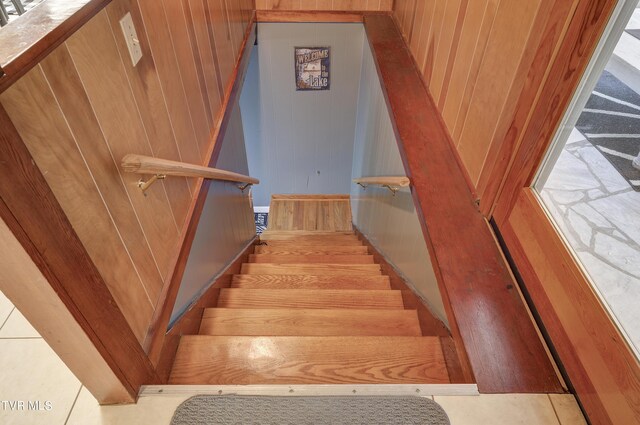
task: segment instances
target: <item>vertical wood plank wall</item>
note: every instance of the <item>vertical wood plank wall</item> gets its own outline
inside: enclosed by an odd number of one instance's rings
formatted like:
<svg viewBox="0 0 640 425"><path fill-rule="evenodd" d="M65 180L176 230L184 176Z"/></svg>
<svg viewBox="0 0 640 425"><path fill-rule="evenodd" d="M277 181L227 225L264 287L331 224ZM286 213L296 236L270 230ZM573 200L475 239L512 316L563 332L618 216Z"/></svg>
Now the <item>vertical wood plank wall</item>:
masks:
<svg viewBox="0 0 640 425"><path fill-rule="evenodd" d="M256 0L256 10L324 10L347 11L360 11L364 10L383 11L391 11L393 4L393 0Z"/></svg>
<svg viewBox="0 0 640 425"><path fill-rule="evenodd" d="M144 340L163 287L168 280L172 258L176 255L177 243L193 195L193 181L183 178L172 178L153 186L146 197L135 187L139 176L122 173L118 165L125 154L134 153L203 164L210 149L210 134L217 122L225 88L228 84L253 7L253 1L197 0L114 0L27 74L0 95L0 100L115 298L139 341ZM127 13L131 12L143 52L143 59L133 68L118 21Z"/></svg>
<svg viewBox="0 0 640 425"><path fill-rule="evenodd" d="M495 193L486 189L497 161L510 161L498 155L509 133L515 131L511 126L520 96L526 86L535 54L542 40L544 27L552 13L555 1L549 0L395 0L393 13L457 149L459 155L482 204L493 204ZM561 25L568 14L562 7ZM482 207L485 214L491 209Z"/></svg>

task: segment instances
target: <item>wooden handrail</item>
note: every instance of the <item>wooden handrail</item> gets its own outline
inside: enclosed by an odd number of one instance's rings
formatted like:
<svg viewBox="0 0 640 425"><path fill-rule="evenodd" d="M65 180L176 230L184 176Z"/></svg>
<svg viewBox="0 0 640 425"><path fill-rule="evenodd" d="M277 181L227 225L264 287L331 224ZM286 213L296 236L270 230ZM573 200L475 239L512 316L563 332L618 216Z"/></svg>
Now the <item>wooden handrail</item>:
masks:
<svg viewBox="0 0 640 425"><path fill-rule="evenodd" d="M357 184L387 186L387 185L399 187L408 187L410 184L410 178L403 176L379 176L375 177L364 177L353 179L353 182Z"/></svg>
<svg viewBox="0 0 640 425"><path fill-rule="evenodd" d="M408 187L410 184L410 178L403 176L377 176L375 177L364 177L353 179L353 182L359 185L365 190L367 186L371 185L384 187L390 190L394 195L400 188L404 187Z"/></svg>
<svg viewBox="0 0 640 425"><path fill-rule="evenodd" d="M202 178L241 183L240 189L242 190L251 185L258 184L260 180L248 176L228 171L186 163L141 155L129 154L122 158L121 165L124 171L132 173L143 174L150 174L154 176L146 182L140 180L139 187L144 191L158 179L163 179L167 176L176 176Z"/></svg>

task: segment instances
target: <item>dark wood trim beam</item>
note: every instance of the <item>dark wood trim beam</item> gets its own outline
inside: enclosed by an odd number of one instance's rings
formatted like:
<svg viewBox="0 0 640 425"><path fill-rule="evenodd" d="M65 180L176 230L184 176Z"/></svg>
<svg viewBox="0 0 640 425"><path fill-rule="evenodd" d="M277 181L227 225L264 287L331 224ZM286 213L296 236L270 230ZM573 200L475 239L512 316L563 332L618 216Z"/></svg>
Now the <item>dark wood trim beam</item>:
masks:
<svg viewBox="0 0 640 425"><path fill-rule="evenodd" d="M11 22L0 31L0 93L36 65L47 55L61 44L84 24L106 6L112 0L48 0Z"/></svg>
<svg viewBox="0 0 640 425"><path fill-rule="evenodd" d="M139 386L160 382L153 367L117 305L104 281L30 154L4 108L0 105L0 194L0 218L5 222L87 335L115 374L135 400Z"/></svg>
<svg viewBox="0 0 640 425"><path fill-rule="evenodd" d="M434 103L422 81L400 32L389 15L364 15L364 26L370 43L406 171L412 182L412 193L432 259L445 304L450 306L448 313L453 336L460 339L466 349L480 391L484 393L557 393L564 392L550 359L531 319L492 233L474 203L474 199L456 158L444 124Z"/></svg>
<svg viewBox="0 0 640 425"><path fill-rule="evenodd" d="M256 13L256 20L260 23L289 23L293 22L302 23L315 23L319 22L334 23L363 23L363 15L374 13L379 14L383 13L388 14L387 12L334 11L310 11L288 10L258 10Z"/></svg>
<svg viewBox="0 0 640 425"><path fill-rule="evenodd" d="M184 226L180 238L179 248L171 267L171 279L169 284L165 285L158 304L144 345L153 364L158 365L161 359L165 336L170 319L171 314L179 289L208 192L211 180L197 179L194 191L197 195L192 200L186 219L188 225ZM248 66L251 52L256 36L255 14L248 25L237 62L226 90L217 123L212 130L211 143L207 153L208 167L215 167L222 148L222 144L231 115L234 106L238 100Z"/></svg>

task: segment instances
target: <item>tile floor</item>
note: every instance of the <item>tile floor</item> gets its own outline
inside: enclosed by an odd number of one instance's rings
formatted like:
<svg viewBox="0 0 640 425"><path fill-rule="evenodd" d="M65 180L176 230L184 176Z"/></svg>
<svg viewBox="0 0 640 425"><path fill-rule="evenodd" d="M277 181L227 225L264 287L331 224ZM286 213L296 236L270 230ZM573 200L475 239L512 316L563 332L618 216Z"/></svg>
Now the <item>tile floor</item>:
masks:
<svg viewBox="0 0 640 425"><path fill-rule="evenodd" d="M80 383L10 301L0 293L0 369L2 373L0 383L0 423L10 425L168 425L176 408L188 396L142 396L136 405L110 406L100 406L92 396ZM435 401L441 404L450 417L452 425L514 425L518 424L535 425L582 425L586 423L572 395L520 394L465 396L434 397ZM11 409L8 401L25 401L24 409ZM40 402L41 410L35 411L27 409L27 401ZM51 402L48 410L46 402Z"/></svg>

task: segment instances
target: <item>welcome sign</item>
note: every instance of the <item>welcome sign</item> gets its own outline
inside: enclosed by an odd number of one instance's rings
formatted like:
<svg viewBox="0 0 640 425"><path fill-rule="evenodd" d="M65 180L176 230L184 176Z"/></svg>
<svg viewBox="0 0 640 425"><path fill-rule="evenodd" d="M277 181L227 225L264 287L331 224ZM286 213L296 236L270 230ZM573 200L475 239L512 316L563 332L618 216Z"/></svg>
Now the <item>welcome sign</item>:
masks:
<svg viewBox="0 0 640 425"><path fill-rule="evenodd" d="M311 90L329 90L330 86L330 47L294 47L296 90L308 91Z"/></svg>

